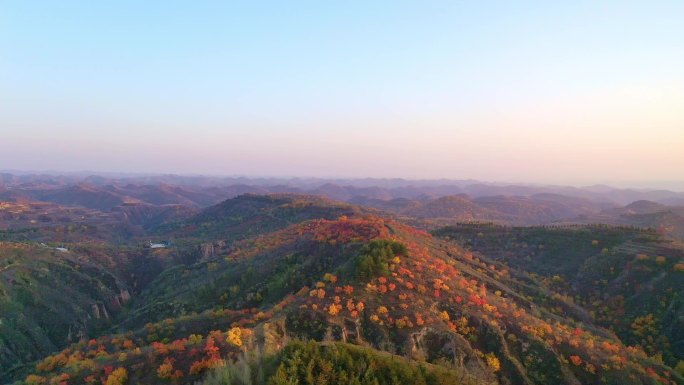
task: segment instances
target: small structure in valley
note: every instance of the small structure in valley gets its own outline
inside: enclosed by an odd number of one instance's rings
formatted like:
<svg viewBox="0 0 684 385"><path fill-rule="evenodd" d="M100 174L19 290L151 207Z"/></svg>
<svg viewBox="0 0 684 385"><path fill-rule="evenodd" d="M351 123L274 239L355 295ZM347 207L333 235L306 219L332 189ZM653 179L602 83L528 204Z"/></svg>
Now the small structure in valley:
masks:
<svg viewBox="0 0 684 385"><path fill-rule="evenodd" d="M151 249L166 248L170 246L170 243L168 242L163 242L157 243L149 242L149 248Z"/></svg>

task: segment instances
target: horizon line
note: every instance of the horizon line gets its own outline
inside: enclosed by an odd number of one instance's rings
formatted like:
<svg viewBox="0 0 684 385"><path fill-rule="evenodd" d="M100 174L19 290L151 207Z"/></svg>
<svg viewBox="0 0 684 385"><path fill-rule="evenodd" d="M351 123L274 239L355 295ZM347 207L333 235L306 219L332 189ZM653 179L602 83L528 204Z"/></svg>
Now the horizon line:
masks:
<svg viewBox="0 0 684 385"><path fill-rule="evenodd" d="M452 178L448 177L436 178L390 177L358 176L332 176L278 175L192 173L175 172L113 171L77 170L70 171L49 169L43 170L0 169L0 173L5 173L13 175L44 175L80 177L84 178L95 176L116 178L155 177L181 177L227 179L245 179L260 180L258 179L289 181L295 180L346 181L350 182L367 180L386 181L421 182L452 182L496 185L550 187L566 187L581 189L597 187L603 187L618 190L653 191L667 191L679 193L684 193L684 180L624 181L598 181L591 183L567 182L556 182L488 180L473 178ZM670 187L661 187L663 185L673 185ZM660 187L654 187L654 185L661 185Z"/></svg>

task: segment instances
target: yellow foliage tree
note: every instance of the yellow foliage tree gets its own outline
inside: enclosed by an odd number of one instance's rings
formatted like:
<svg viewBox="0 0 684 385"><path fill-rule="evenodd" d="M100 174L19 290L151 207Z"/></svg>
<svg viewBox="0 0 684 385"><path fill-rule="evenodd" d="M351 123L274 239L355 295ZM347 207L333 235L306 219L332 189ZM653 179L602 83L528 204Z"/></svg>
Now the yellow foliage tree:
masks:
<svg viewBox="0 0 684 385"><path fill-rule="evenodd" d="M485 354L485 358L488 366L492 369L492 371L496 372L500 370L500 362L498 358L492 353Z"/></svg>
<svg viewBox="0 0 684 385"><path fill-rule="evenodd" d="M443 311L439 313L440 320L441 319L445 321L449 321L450 319L449 314L445 311Z"/></svg>
<svg viewBox="0 0 684 385"><path fill-rule="evenodd" d="M127 382L128 378L128 373L126 369L122 367L119 367L112 372L106 379L105 385L123 385Z"/></svg>
<svg viewBox="0 0 684 385"><path fill-rule="evenodd" d="M337 277L334 275L330 273L326 273L323 278L326 281L333 283L337 282Z"/></svg>
<svg viewBox="0 0 684 385"><path fill-rule="evenodd" d="M158 377L164 379L169 379L172 377L174 370L173 365L169 362L165 362L159 366L156 372ZM108 380L107 385L110 385Z"/></svg>
<svg viewBox="0 0 684 385"><path fill-rule="evenodd" d="M44 377L36 375L31 374L26 377L25 382L28 385L41 385L46 383L47 379Z"/></svg>
<svg viewBox="0 0 684 385"><path fill-rule="evenodd" d="M242 330L238 327L234 327L229 330L227 334L227 339L226 341L232 345L235 346L241 347L243 343L241 339L242 335Z"/></svg>
<svg viewBox="0 0 684 385"><path fill-rule="evenodd" d="M328 311L331 316L333 316L337 315L342 308L342 305L340 304L331 304Z"/></svg>

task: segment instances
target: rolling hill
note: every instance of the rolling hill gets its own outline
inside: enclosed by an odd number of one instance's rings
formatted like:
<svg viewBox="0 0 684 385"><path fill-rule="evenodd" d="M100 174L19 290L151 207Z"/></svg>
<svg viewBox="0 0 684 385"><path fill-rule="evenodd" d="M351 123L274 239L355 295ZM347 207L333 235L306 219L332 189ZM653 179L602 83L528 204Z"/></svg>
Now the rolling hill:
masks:
<svg viewBox="0 0 684 385"><path fill-rule="evenodd" d="M155 189L90 178L91 187L74 190L90 206L107 201L89 193L102 189L118 197L110 208L87 208L65 198L68 205L21 198L0 205L0 285L0 328L2 381L32 384L67 383L135 383L218 384L231 378L242 383L283 384L293 379L344 382L352 374L361 383L396 383L397 379L419 383L514 384L684 384L680 368L684 365L683 334L684 247L655 230L627 225L568 225L512 227L477 222L483 220L505 223L543 223L558 216L571 215L629 218L673 211L662 203L641 201L622 207L547 193L524 196L450 196L389 199L373 186L365 186L373 198L345 195L352 204L312 195L287 193L238 195L206 207L196 203L168 203L186 199L196 202L226 191L225 187L159 187L163 194L155 199ZM192 190L216 189L211 194L189 195ZM167 242L163 248L150 248L148 242ZM410 225L415 224L434 229L431 234ZM329 184L328 193L346 194ZM63 186L40 188L65 191Z"/></svg>
<svg viewBox="0 0 684 385"><path fill-rule="evenodd" d="M236 360L247 352L262 351L264 356L250 359L251 365L262 366L275 382L277 371L269 371L267 362L277 361L285 371L293 350L335 361L338 355L328 351L345 352L347 342L357 345L367 360L382 360L382 351L406 357L412 365L443 370L467 383L558 384L598 383L633 384L681 383L684 378L638 347L626 346L614 333L587 315L588 311L519 268L475 251L468 251L452 241L438 238L392 220L359 212L334 219L307 219L232 242L228 253L164 271L129 303L118 319L117 334L76 344L38 364L31 380L66 377L77 382L112 376L116 369L130 381L148 383L167 378L183 384L221 374L221 359ZM292 339L308 339L319 342L307 348L291 343ZM319 213L316 203L301 197L305 204ZM87 366L76 364L85 359ZM234 215L234 206L226 211Z"/></svg>
<svg viewBox="0 0 684 385"><path fill-rule="evenodd" d="M654 229L664 236L675 239L684 240L684 206L670 206L651 201L643 200L639 200L623 207L607 209L593 215L581 215L576 218L568 219L561 222L567 223L581 223L585 224L596 223L601 223L625 226L631 226Z"/></svg>

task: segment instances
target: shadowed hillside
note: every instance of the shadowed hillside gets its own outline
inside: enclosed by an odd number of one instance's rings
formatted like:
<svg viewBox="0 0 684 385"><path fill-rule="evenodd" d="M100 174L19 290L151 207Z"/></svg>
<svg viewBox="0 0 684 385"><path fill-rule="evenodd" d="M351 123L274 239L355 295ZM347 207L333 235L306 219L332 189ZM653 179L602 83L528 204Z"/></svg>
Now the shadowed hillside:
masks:
<svg viewBox="0 0 684 385"><path fill-rule="evenodd" d="M54 351L111 325L110 321L130 297L125 283L100 265L92 262L86 256L70 251L62 251L44 246L0 242L0 372L7 373L17 364L38 359Z"/></svg>

